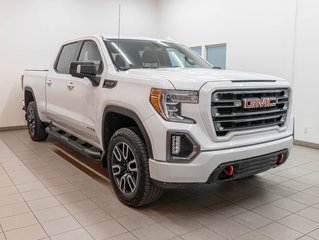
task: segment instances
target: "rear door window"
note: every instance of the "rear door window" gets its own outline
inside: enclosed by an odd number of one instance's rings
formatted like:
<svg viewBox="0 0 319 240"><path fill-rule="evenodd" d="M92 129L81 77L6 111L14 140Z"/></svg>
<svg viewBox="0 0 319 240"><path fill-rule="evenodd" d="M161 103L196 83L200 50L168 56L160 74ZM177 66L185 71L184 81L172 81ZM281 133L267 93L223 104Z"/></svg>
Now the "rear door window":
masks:
<svg viewBox="0 0 319 240"><path fill-rule="evenodd" d="M56 70L58 73L65 74L69 74L69 70L71 62L72 62L75 60L78 47L78 42L74 42L76 43L71 43L63 46L60 52L59 58L57 63L56 66Z"/></svg>

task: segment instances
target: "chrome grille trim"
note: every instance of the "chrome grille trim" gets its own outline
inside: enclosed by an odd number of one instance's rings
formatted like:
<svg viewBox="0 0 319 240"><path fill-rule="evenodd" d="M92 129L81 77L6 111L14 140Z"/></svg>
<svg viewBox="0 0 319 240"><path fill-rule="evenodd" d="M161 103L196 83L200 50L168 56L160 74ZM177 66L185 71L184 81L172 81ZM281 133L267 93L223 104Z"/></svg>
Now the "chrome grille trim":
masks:
<svg viewBox="0 0 319 240"><path fill-rule="evenodd" d="M212 116L216 118L229 117L237 117L253 115L259 115L262 113L260 112L249 112L247 113L236 113L220 115L219 113L212 113ZM286 107L285 107L282 109L270 110L266 111L268 110L261 112L264 114L270 113L274 113L287 112L288 108Z"/></svg>
<svg viewBox="0 0 319 240"><path fill-rule="evenodd" d="M286 121L289 108L289 89L286 88L282 89L263 89L241 90L218 90L212 93L211 100L211 113L217 137L222 137L232 132L277 126L279 127L283 127ZM252 99L273 98L276 97L275 106L254 108L243 108L243 99Z"/></svg>

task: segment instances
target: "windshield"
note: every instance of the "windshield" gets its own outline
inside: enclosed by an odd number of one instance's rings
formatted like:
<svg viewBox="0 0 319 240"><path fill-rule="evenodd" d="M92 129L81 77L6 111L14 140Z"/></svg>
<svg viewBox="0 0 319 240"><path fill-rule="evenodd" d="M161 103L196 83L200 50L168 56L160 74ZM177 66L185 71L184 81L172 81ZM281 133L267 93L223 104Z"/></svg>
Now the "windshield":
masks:
<svg viewBox="0 0 319 240"><path fill-rule="evenodd" d="M146 40L122 39L109 39L104 41L113 62L118 69L123 70L127 70L133 68L203 68L213 68L199 56L190 49L176 43Z"/></svg>

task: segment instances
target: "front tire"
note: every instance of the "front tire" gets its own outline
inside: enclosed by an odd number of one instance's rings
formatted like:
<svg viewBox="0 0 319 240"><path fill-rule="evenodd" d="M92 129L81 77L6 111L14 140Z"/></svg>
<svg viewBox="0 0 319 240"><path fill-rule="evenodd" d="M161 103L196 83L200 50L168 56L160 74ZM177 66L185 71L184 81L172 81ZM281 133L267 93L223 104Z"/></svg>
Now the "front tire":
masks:
<svg viewBox="0 0 319 240"><path fill-rule="evenodd" d="M32 101L27 105L26 118L27 122L28 130L30 136L33 141L43 141L47 139L48 135L45 130L47 124L42 122L39 117L38 114L36 104L34 101Z"/></svg>
<svg viewBox="0 0 319 240"><path fill-rule="evenodd" d="M108 163L108 171L111 183L116 194L120 201L125 204L130 206L137 207L143 206L151 203L157 200L162 194L163 190L153 184L150 177L147 150L144 142L138 134L131 129L123 128L116 131L112 137L108 149L107 159Z"/></svg>

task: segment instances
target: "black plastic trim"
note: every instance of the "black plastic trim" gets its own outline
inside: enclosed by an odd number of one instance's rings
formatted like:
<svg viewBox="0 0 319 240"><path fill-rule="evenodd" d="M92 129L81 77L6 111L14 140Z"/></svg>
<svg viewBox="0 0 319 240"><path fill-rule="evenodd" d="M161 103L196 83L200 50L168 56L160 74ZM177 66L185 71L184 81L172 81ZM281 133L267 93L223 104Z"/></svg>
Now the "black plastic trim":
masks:
<svg viewBox="0 0 319 240"><path fill-rule="evenodd" d="M23 95L25 107L24 105L25 110L24 108L25 112L27 107L25 101L25 95L28 90L30 93L31 91L31 93L33 97L33 99L35 102L36 104L36 100L35 95L32 88L27 86L27 87L24 88L24 94L23 92L24 95Z"/></svg>
<svg viewBox="0 0 319 240"><path fill-rule="evenodd" d="M102 123L102 142L104 149L104 154L102 155L105 155L107 150L107 145L105 142L105 129L106 131L105 119L108 113L117 113L128 117L134 120L136 123L141 132L146 144L147 148L148 156L151 158L153 158L152 144L145 128L141 120L138 115L134 112L128 109L121 107L113 105L111 105L106 107L103 114ZM103 156L103 160L104 158L106 156Z"/></svg>
<svg viewBox="0 0 319 240"><path fill-rule="evenodd" d="M171 162L180 163L188 163L195 159L198 154L199 154L200 150L200 146L198 143L190 133L186 131L176 130L177 131L172 130L168 130L167 132L166 147L166 153L167 161ZM171 136L173 135L177 135L184 136L190 141L193 146L193 149L189 156L185 157L172 156L171 153Z"/></svg>
<svg viewBox="0 0 319 240"><path fill-rule="evenodd" d="M63 143L68 145L69 146L73 149L77 151L85 156L89 158L96 159L100 160L102 155L101 151L99 150L92 150L89 148L85 147L79 143L75 141L69 137L64 135L60 133L59 132L60 129L57 128L52 126L50 126L45 129L48 134L49 134L56 139Z"/></svg>
<svg viewBox="0 0 319 240"><path fill-rule="evenodd" d="M256 169L248 174L238 175L237 176L222 180L217 180L217 176L224 170L224 168L230 165L240 164L241 163L246 162L254 164L254 160L258 159L262 159L271 156L277 156L281 153L284 153L285 158L281 165L284 164L287 159L289 155L289 153L287 149L283 149L283 150L268 154L255 157L226 163L219 165L209 177L207 182L186 182L188 183L182 182L164 182L153 179L152 180L155 185L162 188L167 189L176 189L187 188L196 186L204 184L209 184L213 183L230 181L251 176L268 170L279 165L275 164L267 167Z"/></svg>
<svg viewBox="0 0 319 240"><path fill-rule="evenodd" d="M248 82L248 83L253 82L275 82L278 80L231 80L231 82L235 83Z"/></svg>
<svg viewBox="0 0 319 240"><path fill-rule="evenodd" d="M164 182L152 179L152 182L157 186L164 189L182 189L189 188L202 185L202 184L206 184L204 183L173 183Z"/></svg>
<svg viewBox="0 0 319 240"><path fill-rule="evenodd" d="M115 80L113 80L105 79L103 83L102 88L106 88L111 89L116 87L118 82Z"/></svg>
<svg viewBox="0 0 319 240"><path fill-rule="evenodd" d="M223 182L248 177L268 170L276 167L283 164L287 160L289 153L287 149L282 150L271 153L250 158L224 163L218 166L210 176L207 183L212 183ZM234 174L229 177L222 176L224 169L229 166L234 166ZM285 155L283 160L279 165L277 162L278 156L281 154Z"/></svg>

